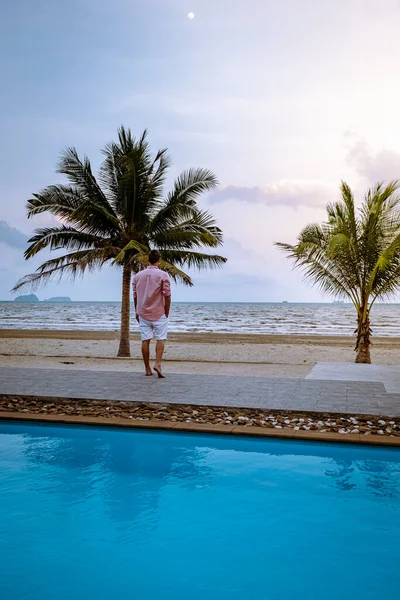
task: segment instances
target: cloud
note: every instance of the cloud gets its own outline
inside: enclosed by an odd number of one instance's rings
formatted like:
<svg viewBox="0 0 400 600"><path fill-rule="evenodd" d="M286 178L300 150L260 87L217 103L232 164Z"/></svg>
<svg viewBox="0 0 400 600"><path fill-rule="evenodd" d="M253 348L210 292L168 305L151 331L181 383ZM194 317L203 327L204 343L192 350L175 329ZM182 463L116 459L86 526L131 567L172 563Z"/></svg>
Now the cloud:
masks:
<svg viewBox="0 0 400 600"><path fill-rule="evenodd" d="M220 188L209 196L210 203L218 203L231 200L234 200L251 204L261 204L267 206L283 206L296 209L299 207L324 207L335 191L335 187L326 182L320 181L313 181L284 179L262 186L257 186L251 187L228 185Z"/></svg>
<svg viewBox="0 0 400 600"><path fill-rule="evenodd" d="M0 242L12 247L22 249L26 249L27 245L28 237L23 233L17 229L9 226L7 222L3 221L0 221Z"/></svg>
<svg viewBox="0 0 400 600"><path fill-rule="evenodd" d="M369 183L373 184L379 181L387 181L395 179L400 179L400 153L389 149L383 148L376 151L368 143L365 139L352 132L349 132L344 135L349 140L348 149L348 153L346 159L348 164L355 169L358 174Z"/></svg>
<svg viewBox="0 0 400 600"><path fill-rule="evenodd" d="M190 272L195 287L189 289L182 286L177 287L172 294L177 301L200 301L241 302L252 301L256 302L275 301L280 301L288 295L286 289L271 271L263 255L251 249L237 240L229 237L224 240L224 246L217 252L228 258L228 262L221 269L198 272Z"/></svg>
<svg viewBox="0 0 400 600"><path fill-rule="evenodd" d="M249 265L253 265L254 269L259 272L258 264L264 262L264 257L259 253L247 247L237 240L233 238L227 237L224 241L223 247L218 252L227 258L228 262L224 268L225 271L235 265L236 269L239 267L248 273Z"/></svg>

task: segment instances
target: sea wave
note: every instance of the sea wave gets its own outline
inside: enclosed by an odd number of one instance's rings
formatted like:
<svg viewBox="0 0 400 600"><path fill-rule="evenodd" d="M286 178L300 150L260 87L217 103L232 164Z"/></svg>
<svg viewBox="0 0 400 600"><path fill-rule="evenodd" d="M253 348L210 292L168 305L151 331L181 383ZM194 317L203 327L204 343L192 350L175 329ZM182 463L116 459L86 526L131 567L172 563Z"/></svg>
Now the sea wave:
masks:
<svg viewBox="0 0 400 600"><path fill-rule="evenodd" d="M353 335L356 324L355 312L350 304L326 304L230 303L173 303L170 319L170 332L205 332L221 333L315 335ZM117 302L74 302L66 304L0 302L0 329L6 329L105 330L118 331L120 324L120 315L121 305ZM373 307L372 318L373 334L379 336L400 337L400 304L378 304ZM138 326L132 315L131 326L134 330Z"/></svg>

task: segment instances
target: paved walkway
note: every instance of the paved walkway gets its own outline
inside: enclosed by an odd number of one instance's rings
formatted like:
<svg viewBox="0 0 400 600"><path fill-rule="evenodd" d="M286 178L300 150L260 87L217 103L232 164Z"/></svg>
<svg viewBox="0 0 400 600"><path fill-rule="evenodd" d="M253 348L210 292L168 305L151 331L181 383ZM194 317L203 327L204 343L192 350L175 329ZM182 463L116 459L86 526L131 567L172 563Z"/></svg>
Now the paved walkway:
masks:
<svg viewBox="0 0 400 600"><path fill-rule="evenodd" d="M296 379L279 379L252 377L189 375L170 374L167 379L159 380L155 376L147 378L143 374L111 371L99 371L15 368L0 368L0 394L51 396L66 398L88 398L95 399L174 403L238 407L245 407L367 414L378 414L388 416L400 416L400 394L388 394L382 383Z"/></svg>
<svg viewBox="0 0 400 600"><path fill-rule="evenodd" d="M328 363L318 362L306 377L306 379L330 380L337 381L382 382L388 394L400 394L400 368L397 366L390 366L371 364L339 363Z"/></svg>

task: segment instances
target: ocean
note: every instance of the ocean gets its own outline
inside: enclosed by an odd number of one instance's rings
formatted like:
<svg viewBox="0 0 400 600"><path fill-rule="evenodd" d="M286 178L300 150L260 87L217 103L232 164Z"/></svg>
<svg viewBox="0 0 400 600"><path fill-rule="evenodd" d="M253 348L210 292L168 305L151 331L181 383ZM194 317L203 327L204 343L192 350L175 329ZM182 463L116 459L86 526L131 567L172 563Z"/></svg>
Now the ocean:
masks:
<svg viewBox="0 0 400 600"><path fill-rule="evenodd" d="M356 323L355 310L351 304L321 303L174 303L170 314L170 332L201 332L224 333L318 335L353 335ZM0 329L113 330L119 330L121 306L119 302L24 303L8 302L0 302ZM378 336L400 337L400 304L378 304L373 307L372 318L373 335ZM132 313L132 327L135 326L133 312Z"/></svg>

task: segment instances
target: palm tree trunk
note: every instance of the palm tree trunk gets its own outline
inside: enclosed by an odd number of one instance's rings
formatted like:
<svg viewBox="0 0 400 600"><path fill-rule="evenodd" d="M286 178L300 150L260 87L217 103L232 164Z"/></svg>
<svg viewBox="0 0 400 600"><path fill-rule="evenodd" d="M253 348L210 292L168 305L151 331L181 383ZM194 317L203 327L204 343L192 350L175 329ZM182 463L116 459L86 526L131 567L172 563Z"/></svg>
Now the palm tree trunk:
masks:
<svg viewBox="0 0 400 600"><path fill-rule="evenodd" d="M355 361L357 363L371 364L370 348L371 344L370 337L371 337L371 333L369 316L369 312L364 313L364 311L361 311L361 314L358 315L357 336L356 350L357 354Z"/></svg>
<svg viewBox="0 0 400 600"><path fill-rule="evenodd" d="M130 357L130 295L131 273L130 266L123 266L122 287L122 297L121 318L120 343L118 353L118 357Z"/></svg>

